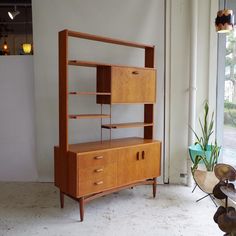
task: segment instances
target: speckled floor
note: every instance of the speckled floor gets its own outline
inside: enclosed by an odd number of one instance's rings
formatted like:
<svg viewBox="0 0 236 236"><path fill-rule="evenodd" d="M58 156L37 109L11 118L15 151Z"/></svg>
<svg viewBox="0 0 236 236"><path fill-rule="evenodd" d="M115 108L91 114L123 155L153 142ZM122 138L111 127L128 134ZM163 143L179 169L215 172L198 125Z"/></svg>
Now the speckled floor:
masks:
<svg viewBox="0 0 236 236"><path fill-rule="evenodd" d="M58 190L50 183L0 183L0 236L32 236L36 235L65 236L69 235L76 236L152 236L219 236L223 234L214 222L212 217L216 210L216 208L209 198L203 200L198 203L194 201L204 195L199 189L193 195L190 188L184 186L162 185L158 186L157 199L151 197L151 186L141 186L126 190L97 199L89 203L85 208L85 219L83 223L79 222L79 207L77 203L66 197L64 210L59 208L59 197Z"/></svg>

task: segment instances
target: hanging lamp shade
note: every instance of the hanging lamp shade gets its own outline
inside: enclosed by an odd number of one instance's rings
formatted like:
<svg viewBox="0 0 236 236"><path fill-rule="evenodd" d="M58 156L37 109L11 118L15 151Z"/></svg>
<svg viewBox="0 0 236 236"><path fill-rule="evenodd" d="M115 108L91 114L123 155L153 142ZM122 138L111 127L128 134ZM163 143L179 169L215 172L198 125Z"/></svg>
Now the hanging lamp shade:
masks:
<svg viewBox="0 0 236 236"><path fill-rule="evenodd" d="M215 24L216 30L218 33L226 33L232 30L233 30L234 26L234 18L233 11L228 9L224 9L217 12L217 16L215 20Z"/></svg>
<svg viewBox="0 0 236 236"><path fill-rule="evenodd" d="M31 51L32 47L30 43L28 42L27 37L27 9L25 6L25 11L26 19L25 26L26 40L25 42L22 46L23 50L25 54L29 54Z"/></svg>
<svg viewBox="0 0 236 236"><path fill-rule="evenodd" d="M2 49L3 48L4 51L7 51L8 49L8 45L5 39Z"/></svg>
<svg viewBox="0 0 236 236"><path fill-rule="evenodd" d="M32 51L31 50L32 47L30 43L24 43L22 47L23 47L23 49L24 53L28 54Z"/></svg>

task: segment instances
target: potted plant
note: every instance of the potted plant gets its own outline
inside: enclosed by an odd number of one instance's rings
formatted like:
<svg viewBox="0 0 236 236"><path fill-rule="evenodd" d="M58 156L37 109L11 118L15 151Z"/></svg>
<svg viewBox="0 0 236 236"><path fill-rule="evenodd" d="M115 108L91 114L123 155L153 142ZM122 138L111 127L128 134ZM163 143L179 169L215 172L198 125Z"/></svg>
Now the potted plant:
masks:
<svg viewBox="0 0 236 236"><path fill-rule="evenodd" d="M193 163L192 171L196 170L198 168L198 164L200 164L200 163L205 165L207 171L213 171L214 167L217 163L220 151L220 147L217 145L217 141L215 140L214 144L209 144L209 142L210 138L214 131L213 129L214 125L214 112L212 112L210 120L210 123L208 118L209 114L209 107L208 102L205 102L204 109L204 113L203 122L199 117L199 122L201 129L201 136L197 135L197 133L190 127L192 130L197 140L193 146L192 144L189 148L189 152L191 159Z"/></svg>

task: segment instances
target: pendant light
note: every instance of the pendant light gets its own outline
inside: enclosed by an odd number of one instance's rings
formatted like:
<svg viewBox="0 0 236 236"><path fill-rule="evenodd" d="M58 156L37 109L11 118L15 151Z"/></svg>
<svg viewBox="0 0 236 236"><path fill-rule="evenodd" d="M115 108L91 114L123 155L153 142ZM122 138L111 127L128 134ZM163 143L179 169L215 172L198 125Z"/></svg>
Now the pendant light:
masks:
<svg viewBox="0 0 236 236"><path fill-rule="evenodd" d="M8 49L8 45L5 39L2 49L4 50L2 51L7 51Z"/></svg>
<svg viewBox="0 0 236 236"><path fill-rule="evenodd" d="M224 9L217 12L217 16L215 20L215 24L216 30L218 33L227 33L234 29L234 18L233 11L229 9L226 8L226 0L224 0Z"/></svg>
<svg viewBox="0 0 236 236"><path fill-rule="evenodd" d="M2 46L2 49L3 55L8 55L9 51L7 50L9 49L8 46L6 39L5 37L4 42Z"/></svg>
<svg viewBox="0 0 236 236"><path fill-rule="evenodd" d="M27 9L25 5L25 13L26 17L25 28L26 37L26 41L22 46L23 50L25 54L29 54L31 52L32 46L31 45L28 41L28 39L27 35L28 37L27 32Z"/></svg>
<svg viewBox="0 0 236 236"><path fill-rule="evenodd" d="M22 45L23 49L23 50L25 54L29 54L31 51L32 46L31 45L30 43L25 43Z"/></svg>

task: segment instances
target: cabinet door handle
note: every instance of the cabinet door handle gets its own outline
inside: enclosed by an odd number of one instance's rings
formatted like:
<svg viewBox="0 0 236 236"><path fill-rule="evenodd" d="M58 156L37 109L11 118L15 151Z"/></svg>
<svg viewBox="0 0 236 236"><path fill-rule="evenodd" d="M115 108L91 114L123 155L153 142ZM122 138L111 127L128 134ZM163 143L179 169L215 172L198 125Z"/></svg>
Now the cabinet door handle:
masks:
<svg viewBox="0 0 236 236"><path fill-rule="evenodd" d="M142 151L142 159L145 159L145 153L146 152Z"/></svg>
<svg viewBox="0 0 236 236"><path fill-rule="evenodd" d="M101 169L95 169L95 172L99 173L97 172L103 172L103 168L99 168Z"/></svg>
<svg viewBox="0 0 236 236"><path fill-rule="evenodd" d="M93 158L96 160L103 159L103 156L97 156Z"/></svg>
<svg viewBox="0 0 236 236"><path fill-rule="evenodd" d="M103 181L99 181L94 183L95 185L99 185L103 184Z"/></svg>
<svg viewBox="0 0 236 236"><path fill-rule="evenodd" d="M139 152L137 152L136 155L136 159L139 160Z"/></svg>
<svg viewBox="0 0 236 236"><path fill-rule="evenodd" d="M132 74L136 75L140 73L138 71L134 71L133 70Z"/></svg>

